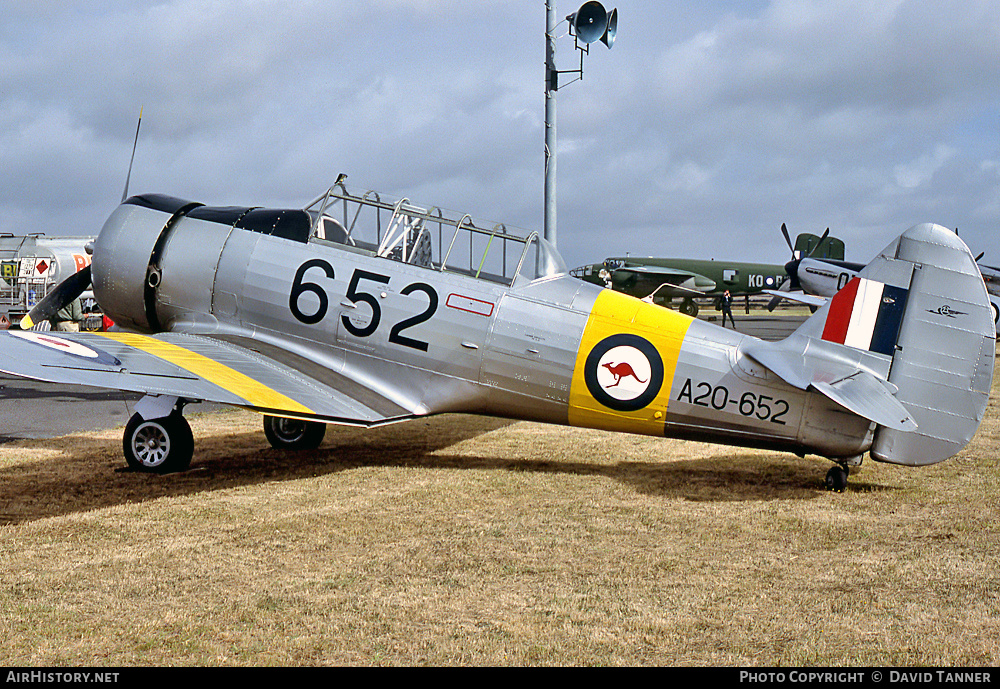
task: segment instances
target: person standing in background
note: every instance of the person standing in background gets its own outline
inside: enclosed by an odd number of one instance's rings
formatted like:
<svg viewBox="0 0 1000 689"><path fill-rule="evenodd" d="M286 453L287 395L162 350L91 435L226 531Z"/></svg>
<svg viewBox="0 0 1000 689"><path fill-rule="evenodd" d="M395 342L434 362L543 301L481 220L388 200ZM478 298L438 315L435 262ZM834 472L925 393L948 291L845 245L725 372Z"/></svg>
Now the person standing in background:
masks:
<svg viewBox="0 0 1000 689"><path fill-rule="evenodd" d="M726 290L721 300L721 305L723 317L722 322L722 327L725 327L727 316L735 331L735 322L731 310L731 304L733 300L730 292Z"/></svg>
<svg viewBox="0 0 1000 689"><path fill-rule="evenodd" d="M80 324L83 319L83 312L81 300L77 298L61 309L56 314L50 321L53 331L76 332L80 332Z"/></svg>

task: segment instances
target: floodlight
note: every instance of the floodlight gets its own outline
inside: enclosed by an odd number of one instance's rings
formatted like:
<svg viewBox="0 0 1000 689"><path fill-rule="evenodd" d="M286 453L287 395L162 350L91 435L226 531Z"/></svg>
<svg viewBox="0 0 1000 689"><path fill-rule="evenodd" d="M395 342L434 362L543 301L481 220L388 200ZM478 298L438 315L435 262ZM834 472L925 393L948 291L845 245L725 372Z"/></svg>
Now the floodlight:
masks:
<svg viewBox="0 0 1000 689"><path fill-rule="evenodd" d="M589 54L589 44L599 40L610 49L614 43L617 31L617 8L608 12L600 2L592 1L584 2L576 12L565 17L569 25L569 35L574 37L575 48L579 53L579 69L569 70L557 70L555 63L555 51L556 27L562 24L556 20L556 10L554 0L546 0L546 34L545 109L545 169L543 237L554 246L556 242L556 121L556 93L564 84L559 84L559 75L566 73L577 74L576 78L567 83L583 79L584 56Z"/></svg>

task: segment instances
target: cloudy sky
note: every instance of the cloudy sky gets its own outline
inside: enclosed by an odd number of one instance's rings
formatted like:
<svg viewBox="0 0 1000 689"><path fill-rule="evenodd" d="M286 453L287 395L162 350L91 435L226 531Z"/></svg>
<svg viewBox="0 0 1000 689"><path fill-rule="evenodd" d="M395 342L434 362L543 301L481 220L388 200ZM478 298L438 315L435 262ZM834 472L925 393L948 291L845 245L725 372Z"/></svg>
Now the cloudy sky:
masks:
<svg viewBox="0 0 1000 689"><path fill-rule="evenodd" d="M352 190L373 189L520 227L542 230L545 10L543 0L172 0L119 2L50 0L6 0L0 24L0 232L94 235L121 197L139 109L144 116L130 192L157 191L217 205L304 206L346 171ZM822 232L828 226L848 243L847 258L865 261L902 231L921 221L956 227L974 250L1000 266L1000 0L771 0L727 1L621 0L617 41L611 51L595 43L586 59L584 80L558 91L558 247L571 267L617 253L785 261L789 255L779 230ZM579 66L571 37L557 40L557 67L564 71ZM560 18L577 9L576 2L556 6Z"/></svg>

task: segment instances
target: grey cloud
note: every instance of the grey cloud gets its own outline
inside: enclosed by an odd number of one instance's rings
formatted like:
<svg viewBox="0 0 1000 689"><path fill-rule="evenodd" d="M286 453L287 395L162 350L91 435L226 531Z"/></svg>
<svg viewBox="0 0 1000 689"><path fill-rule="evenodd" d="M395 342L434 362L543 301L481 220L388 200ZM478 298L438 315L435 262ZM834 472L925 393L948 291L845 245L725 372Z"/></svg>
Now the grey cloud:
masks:
<svg viewBox="0 0 1000 689"><path fill-rule="evenodd" d="M139 106L145 113L132 188L186 195L213 203L305 204L344 171L354 183L531 229L541 228L544 5L387 0L372 3L176 0L118 4L14 3L0 27L0 181L0 231L34 231L36 224L97 227L120 195ZM657 3L621 1L619 37L612 52L597 44L585 60L585 79L558 91L560 248L571 265L601 259L605 253L679 254L784 261L787 250L776 228L821 231L827 226L848 240L849 258L865 259L908 226L925 220L960 226L970 243L984 244L997 218L997 107L1000 18L993 2L857 2ZM560 38L556 58L561 70L577 67L571 39Z"/></svg>

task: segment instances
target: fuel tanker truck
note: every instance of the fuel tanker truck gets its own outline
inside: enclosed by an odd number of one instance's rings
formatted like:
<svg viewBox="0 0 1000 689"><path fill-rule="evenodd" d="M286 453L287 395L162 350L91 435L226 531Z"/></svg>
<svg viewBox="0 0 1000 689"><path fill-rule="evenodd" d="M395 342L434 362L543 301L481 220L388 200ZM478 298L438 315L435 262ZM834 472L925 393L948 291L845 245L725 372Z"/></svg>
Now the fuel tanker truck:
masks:
<svg viewBox="0 0 1000 689"><path fill-rule="evenodd" d="M94 237L47 237L40 233L18 236L3 232L0 236L0 311L0 327L15 326L24 315L55 286L67 277L89 265L92 258L86 249L87 244L93 241ZM84 303L92 302L93 294L89 291L81 295Z"/></svg>

